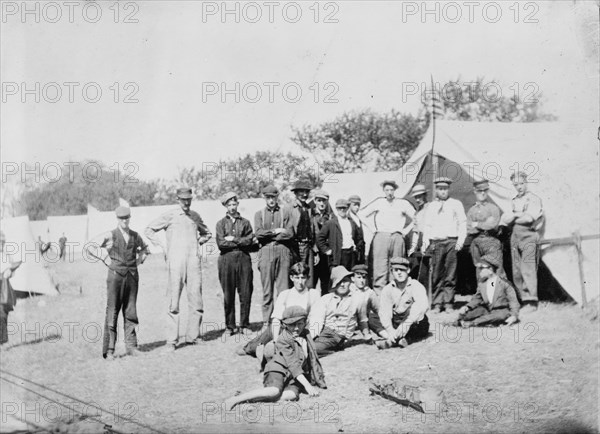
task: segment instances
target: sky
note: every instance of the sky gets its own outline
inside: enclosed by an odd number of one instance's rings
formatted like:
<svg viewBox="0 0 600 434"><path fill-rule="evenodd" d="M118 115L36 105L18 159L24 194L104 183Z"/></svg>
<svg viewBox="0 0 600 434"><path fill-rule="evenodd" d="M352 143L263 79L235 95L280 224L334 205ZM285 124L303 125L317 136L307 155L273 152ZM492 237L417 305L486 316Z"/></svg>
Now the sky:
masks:
<svg viewBox="0 0 600 434"><path fill-rule="evenodd" d="M225 7L231 12L224 15L223 2L174 1L101 2L87 7L85 2L71 8L63 2L31 2L24 16L22 2L3 2L0 34L2 93L0 139L3 169L26 162L65 167L64 163L95 158L142 179L175 177L181 167L202 166L253 151L298 150L290 139L293 127L326 122L350 110L370 109L383 112L393 109L416 114L420 105L422 84L459 78L468 81L479 77L509 97L517 90L522 97L542 94L543 110L557 115L561 121L589 127L599 124L598 53L598 2L572 0L551 2L474 2L473 10L464 2L356 2L228 2Z"/></svg>

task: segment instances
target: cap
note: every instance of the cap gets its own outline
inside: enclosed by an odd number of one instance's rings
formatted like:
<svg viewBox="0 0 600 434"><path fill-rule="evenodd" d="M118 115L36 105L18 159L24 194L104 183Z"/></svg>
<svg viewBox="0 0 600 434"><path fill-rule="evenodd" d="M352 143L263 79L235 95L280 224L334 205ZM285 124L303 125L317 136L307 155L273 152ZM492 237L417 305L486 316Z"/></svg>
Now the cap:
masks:
<svg viewBox="0 0 600 434"><path fill-rule="evenodd" d="M477 181L473 183L474 189L478 191L484 191L489 190L489 182L486 180L480 180L482 181Z"/></svg>
<svg viewBox="0 0 600 434"><path fill-rule="evenodd" d="M414 185L410 193L412 197L414 197L428 193L427 192L426 187L422 184L417 184L415 185Z"/></svg>
<svg viewBox="0 0 600 434"><path fill-rule="evenodd" d="M363 264L357 264L359 265L355 265L352 269L353 274L360 273L368 274L368 269L367 265Z"/></svg>
<svg viewBox="0 0 600 434"><path fill-rule="evenodd" d="M398 184L393 180L386 180L381 183L382 188L383 188L388 185L392 186L395 190L396 189L398 188Z"/></svg>
<svg viewBox="0 0 600 434"><path fill-rule="evenodd" d="M408 259L401 257L394 257L390 259L390 267L397 266L399 266L407 270L410 268L410 263Z"/></svg>
<svg viewBox="0 0 600 434"><path fill-rule="evenodd" d="M270 185L263 188L262 193L265 196L277 196L279 193L278 189L274 186L272 185Z"/></svg>
<svg viewBox="0 0 600 434"><path fill-rule="evenodd" d="M230 200L233 198L237 198L237 194L233 192L228 192L224 194L223 194L220 199L221 203L225 206L229 200Z"/></svg>
<svg viewBox="0 0 600 434"><path fill-rule="evenodd" d="M359 204L361 203L361 199L360 196L356 195L351 195L348 199L349 202L353 204L357 203Z"/></svg>
<svg viewBox="0 0 600 434"><path fill-rule="evenodd" d="M437 177L436 179L435 177L434 183L436 186L439 185L444 185L448 186L453 182L451 178L447 177Z"/></svg>
<svg viewBox="0 0 600 434"><path fill-rule="evenodd" d="M294 184L293 189L292 187L291 191L302 190L312 190L312 186L308 180L297 180Z"/></svg>
<svg viewBox="0 0 600 434"><path fill-rule="evenodd" d="M484 264L490 266L494 268L494 270L498 270L501 264L499 258L497 257L498 255L491 254L487 254L487 255L482 256L476 265Z"/></svg>
<svg viewBox="0 0 600 434"><path fill-rule="evenodd" d="M122 206L118 206L115 211L117 218L121 219L125 219L130 217L130 208L128 207Z"/></svg>
<svg viewBox="0 0 600 434"><path fill-rule="evenodd" d="M286 324L291 324L301 319L305 319L308 315L307 311L303 307L297 306L288 306L284 311L282 315L282 322Z"/></svg>
<svg viewBox="0 0 600 434"><path fill-rule="evenodd" d="M354 275L353 274L353 273L348 271L344 266L335 266L331 271L331 282L332 288L336 288L345 277Z"/></svg>
<svg viewBox="0 0 600 434"><path fill-rule="evenodd" d="M322 198L326 200L329 200L329 195L325 190L319 189L317 189L313 191L314 198Z"/></svg>
<svg viewBox="0 0 600 434"><path fill-rule="evenodd" d="M183 187L177 189L176 194L179 199L192 199L192 190L191 188Z"/></svg>
<svg viewBox="0 0 600 434"><path fill-rule="evenodd" d="M344 208L348 208L350 204L350 202L346 199L345 199L341 198L343 199L338 199L335 204L335 207L338 208L342 207Z"/></svg>

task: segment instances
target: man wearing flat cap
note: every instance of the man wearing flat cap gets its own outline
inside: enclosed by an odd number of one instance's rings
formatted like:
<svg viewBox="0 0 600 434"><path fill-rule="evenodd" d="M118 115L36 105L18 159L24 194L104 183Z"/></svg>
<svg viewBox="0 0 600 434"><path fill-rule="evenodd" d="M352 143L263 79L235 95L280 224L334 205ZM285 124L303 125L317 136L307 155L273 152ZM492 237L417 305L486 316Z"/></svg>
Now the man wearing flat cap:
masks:
<svg viewBox="0 0 600 434"><path fill-rule="evenodd" d="M266 202L266 207L256 213L254 217L255 234L261 246L258 255L258 267L261 277L263 295L262 310L264 326L270 325L275 299L280 292L289 288L288 279L292 256L291 247L294 231L293 222L291 218L278 203L279 190L273 185L264 188L262 192Z"/></svg>
<svg viewBox="0 0 600 434"><path fill-rule="evenodd" d="M312 208L311 217L315 238L313 246L314 256L315 254L314 279L309 283L309 287L316 288L318 283L320 283L321 294L325 294L329 291L330 281L330 270L329 257L319 250L317 242L319 234L324 226L332 217L331 207L329 203L329 195L324 189L317 189L313 191L313 199L314 207Z"/></svg>
<svg viewBox="0 0 600 434"><path fill-rule="evenodd" d="M124 337L127 355L138 355L136 327L138 326L138 319L136 306L139 280L138 265L143 263L149 251L147 245L138 233L130 229L130 209L120 205L115 212L118 224L116 229L98 236L91 240L87 248L89 254L92 247L107 249L110 260L107 281L107 302L102 354L105 359L113 361L117 334L117 326L119 311L123 311ZM91 256L98 257L98 255L92 254Z"/></svg>
<svg viewBox="0 0 600 434"><path fill-rule="evenodd" d="M423 239L422 250L424 254L428 248L431 255L432 297L433 312L438 313L443 308L452 312L457 279L457 252L461 250L466 238L466 217L463 205L460 201L449 197L449 189L452 179L445 177L439 177L434 180L436 199L427 205L424 218Z"/></svg>
<svg viewBox="0 0 600 434"><path fill-rule="evenodd" d="M405 199L396 198L394 193L399 186L394 180L386 180L382 184L385 197L380 197L361 210L360 215L365 219L373 216L375 229L369 253L369 263L372 268L373 288L379 295L385 285L389 282L390 276L389 260L393 257L405 256L406 252L404 238L412 229L414 223L415 211L412 205Z"/></svg>
<svg viewBox="0 0 600 434"><path fill-rule="evenodd" d="M408 259L400 257L390 259L390 265L392 277L392 281L384 287L380 298L378 318L370 316L368 325L384 339L376 342L379 349L384 349L396 346L403 348L414 341L427 337L429 330L429 322L426 314L429 305L425 288L417 281L408 276L410 267Z"/></svg>
<svg viewBox="0 0 600 434"><path fill-rule="evenodd" d="M196 344L200 336L200 327L203 315L202 284L202 277L200 247L213 236L198 213L191 210L192 192L190 188L182 187L177 190L178 208L168 211L149 224L144 233L152 243L161 247L166 255L168 271L168 286L167 290L168 306L166 329L167 339L166 352L171 352L175 350L179 337L180 307L180 300L183 287L186 286L188 305L188 320L185 340L185 344L190 345ZM157 238L157 231L166 231L166 244Z"/></svg>
<svg viewBox="0 0 600 434"><path fill-rule="evenodd" d="M484 255L476 265L478 274L478 286L477 291L468 304L462 307L459 311L458 324L464 327L477 326L489 326L505 324L510 325L517 322L520 306L514 289L508 281L497 275L497 271L501 263L497 259L494 255Z"/></svg>
<svg viewBox="0 0 600 434"><path fill-rule="evenodd" d="M239 214L238 209L239 201L235 192L227 192L220 199L222 204L227 210L225 217L216 223L216 240L220 253L218 260L218 276L224 295L224 306L226 327L231 336L236 333L235 296L237 288L240 302L240 330L246 333L249 329L249 319L253 286L253 274L250 253L253 243L254 235L250 222Z"/></svg>
<svg viewBox="0 0 600 434"><path fill-rule="evenodd" d="M424 219L427 202L427 190L424 184L416 184L412 189L410 193L416 205L417 211L411 237L411 242L409 250L407 254L411 263L411 270L410 277L417 279L422 285L428 288L429 284L429 275L430 257L421 252L421 248L423 240L423 233Z"/></svg>
<svg viewBox="0 0 600 434"><path fill-rule="evenodd" d="M500 275L505 277L503 265L503 254L502 245L497 236L501 215L501 210L496 204L490 201L488 196L489 184L487 180L473 182L474 192L477 202L467 211L467 240L465 244L470 246L470 251L474 265L480 262L481 257L486 256L491 256L495 257L499 265L497 271Z"/></svg>
<svg viewBox="0 0 600 434"><path fill-rule="evenodd" d="M294 230L294 236L292 240L292 245L293 263L302 262L308 266L309 270L309 285L314 281L314 267L315 259L313 247L316 240L313 223L311 217L311 210L307 200L312 187L311 183L307 180L301 179L295 182L291 190L295 195L295 199L293 203L286 206L284 209L285 214L290 216Z"/></svg>
<svg viewBox="0 0 600 434"><path fill-rule="evenodd" d="M349 211L349 216L357 225L359 229L359 235L362 240L362 244L356 246L357 254L357 264L366 264L366 257L364 235L363 223L361 219L358 214L361 207L361 197L357 195L351 195L348 199L350 204Z"/></svg>
<svg viewBox="0 0 600 434"><path fill-rule="evenodd" d="M326 222L320 231L317 235L317 243L320 253L325 256L330 268L342 265L348 270L352 269L357 261L357 255L356 246L362 243L358 227L354 221L348 216L349 210L349 201L345 199L338 199L335 205L337 216L333 216L330 220ZM321 292L324 296L329 291L329 288L321 288Z"/></svg>

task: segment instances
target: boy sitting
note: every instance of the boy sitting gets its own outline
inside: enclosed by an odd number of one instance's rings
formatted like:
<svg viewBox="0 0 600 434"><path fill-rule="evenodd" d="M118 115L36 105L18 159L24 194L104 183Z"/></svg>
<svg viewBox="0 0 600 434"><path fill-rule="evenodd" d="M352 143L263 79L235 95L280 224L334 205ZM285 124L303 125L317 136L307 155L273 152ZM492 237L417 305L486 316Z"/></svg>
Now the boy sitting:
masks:
<svg viewBox="0 0 600 434"><path fill-rule="evenodd" d="M364 311L367 318L374 316L378 316L379 308L379 298L373 289L367 286L368 270L367 265L362 264L353 266L352 271L353 273L352 280L352 284L350 285L350 289L352 296L358 299L360 308ZM372 331L376 332L373 328Z"/></svg>
<svg viewBox="0 0 600 434"><path fill-rule="evenodd" d="M226 410L230 410L240 403L253 402L274 402L280 400L297 400L301 391L304 391L311 396L319 396L318 388L326 388L322 368L309 333L306 329L307 313L304 308L297 306L291 306L286 308L282 316L283 329L279 335L275 344L275 353L272 359L265 366L264 373L263 388L252 390L227 399L224 403Z"/></svg>
<svg viewBox="0 0 600 434"><path fill-rule="evenodd" d="M495 255L484 255L476 265L478 274L478 285L477 292L472 298L470 302L459 310L458 324L464 327L494 325L499 325L503 323L510 325L518 321L518 315L520 306L514 288L505 280L497 275L497 271L501 264Z"/></svg>

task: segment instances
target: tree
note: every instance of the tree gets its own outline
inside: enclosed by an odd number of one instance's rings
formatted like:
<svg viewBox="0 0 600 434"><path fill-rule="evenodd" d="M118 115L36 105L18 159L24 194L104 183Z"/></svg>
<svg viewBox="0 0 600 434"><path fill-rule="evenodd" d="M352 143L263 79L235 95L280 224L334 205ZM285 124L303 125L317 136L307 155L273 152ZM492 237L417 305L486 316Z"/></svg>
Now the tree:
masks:
<svg viewBox="0 0 600 434"><path fill-rule="evenodd" d="M346 172L395 170L405 163L420 141L427 128L428 120L421 111L417 116L410 114L402 114L395 110L381 115L368 109L345 113L332 121L315 126L306 125L300 128L292 127L293 135L290 139L302 148L312 153L323 166L325 171L337 173Z"/></svg>

